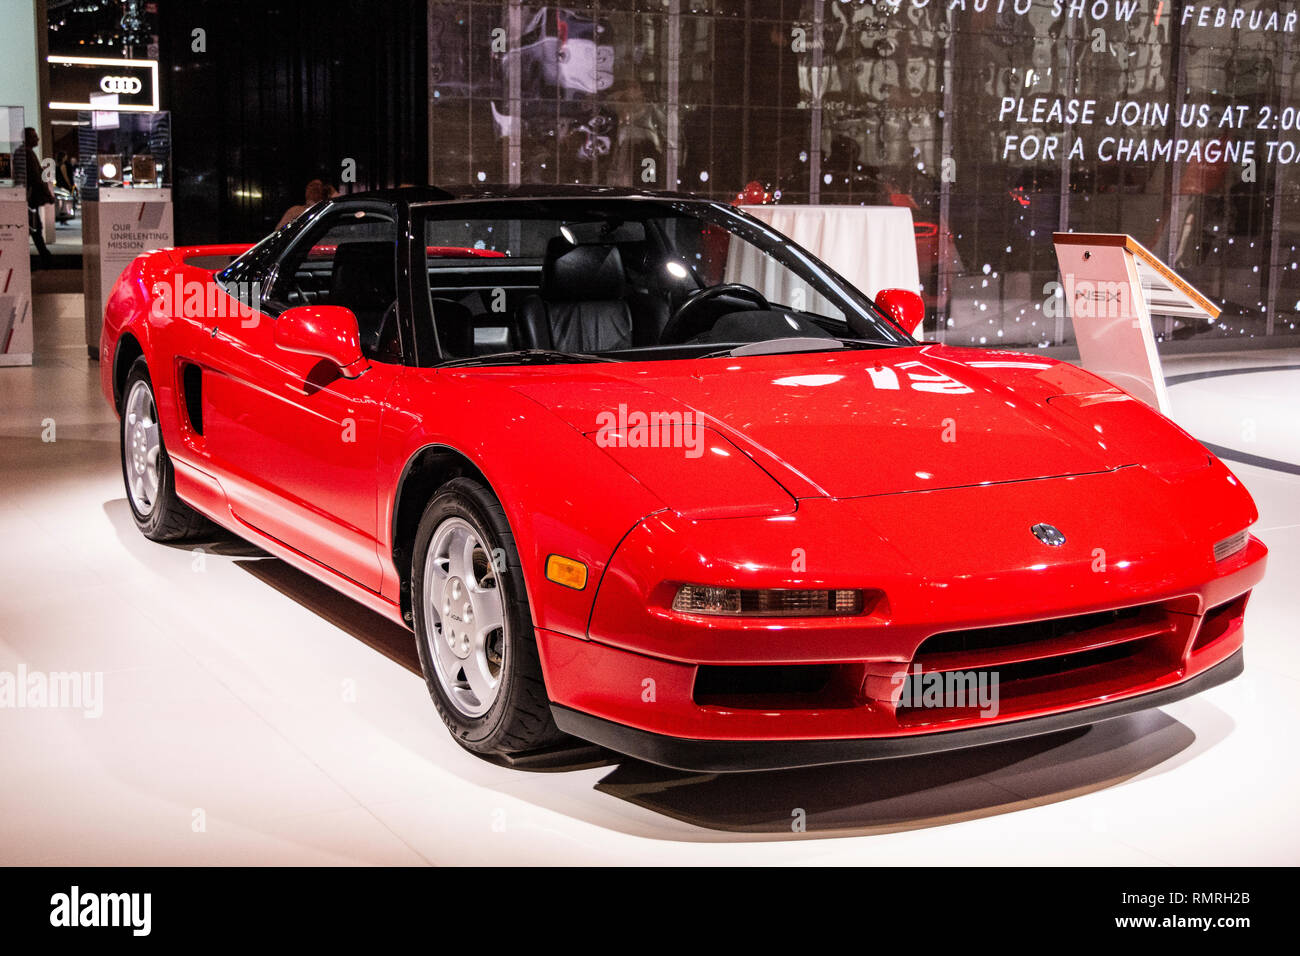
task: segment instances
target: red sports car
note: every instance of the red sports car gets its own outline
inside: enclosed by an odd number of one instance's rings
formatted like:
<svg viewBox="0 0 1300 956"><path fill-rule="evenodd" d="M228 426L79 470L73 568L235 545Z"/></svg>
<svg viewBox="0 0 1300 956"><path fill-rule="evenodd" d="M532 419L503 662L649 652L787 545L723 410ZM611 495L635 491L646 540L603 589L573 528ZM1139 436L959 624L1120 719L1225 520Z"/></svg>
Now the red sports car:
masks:
<svg viewBox="0 0 1300 956"><path fill-rule="evenodd" d="M478 754L515 755L545 749L569 734L654 763L706 772L785 767L937 751L1074 727L1180 699L1241 672L1243 608L1265 568L1266 548L1247 531L1258 516L1248 492L1216 457L1153 409L1079 367L1029 354L945 347L910 338L921 303L913 292L883 292L874 303L784 236L723 203L602 188L532 190L407 188L338 198L316 206L257 245L166 249L142 256L123 274L107 306L100 349L103 391L121 415L122 466L131 509L142 532L157 541L203 534L211 520L412 630L432 700L458 742Z"/></svg>

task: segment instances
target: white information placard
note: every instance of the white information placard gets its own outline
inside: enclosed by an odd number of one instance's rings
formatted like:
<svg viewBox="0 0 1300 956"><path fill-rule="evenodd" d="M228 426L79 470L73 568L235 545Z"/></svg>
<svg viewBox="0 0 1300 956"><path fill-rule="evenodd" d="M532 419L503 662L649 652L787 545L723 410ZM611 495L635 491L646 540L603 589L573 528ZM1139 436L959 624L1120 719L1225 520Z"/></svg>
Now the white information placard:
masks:
<svg viewBox="0 0 1300 956"><path fill-rule="evenodd" d="M22 187L0 187L0 366L31 365L33 356L33 327L28 216L25 193Z"/></svg>
<svg viewBox="0 0 1300 956"><path fill-rule="evenodd" d="M1066 308L1070 314L1083 368L1102 376L1168 415L1169 400L1152 327L1152 315L1172 316L1195 322L1210 323L1217 319L1221 309L1129 235L1118 234L1055 233L1054 242L1061 274Z"/></svg>
<svg viewBox="0 0 1300 956"><path fill-rule="evenodd" d="M100 190L101 202L83 202L83 278L85 297L85 323L87 347L92 357L97 357L104 309L116 281L134 259L145 252L174 245L173 207L170 201L170 190Z"/></svg>

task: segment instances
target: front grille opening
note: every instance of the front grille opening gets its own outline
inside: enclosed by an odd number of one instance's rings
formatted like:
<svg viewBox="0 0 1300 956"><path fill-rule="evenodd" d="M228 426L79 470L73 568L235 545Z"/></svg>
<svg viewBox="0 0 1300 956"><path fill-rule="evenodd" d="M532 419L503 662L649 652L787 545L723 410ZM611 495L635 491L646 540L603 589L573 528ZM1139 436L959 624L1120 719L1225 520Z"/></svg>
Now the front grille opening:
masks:
<svg viewBox="0 0 1300 956"><path fill-rule="evenodd" d="M1146 642L1131 642L1048 658L1012 663L993 668L983 668L959 672L990 681L995 677L1004 694L1013 684L1047 677L1058 677L1067 679L1076 671L1109 664L1130 658L1139 652L1138 646ZM946 673L933 671L924 673Z"/></svg>
<svg viewBox="0 0 1300 956"><path fill-rule="evenodd" d="M704 665L698 666L692 699L698 704L743 709L800 709L853 706L856 690L860 682L860 673L856 679L849 675L850 665L816 664L812 665Z"/></svg>
<svg viewBox="0 0 1300 956"><path fill-rule="evenodd" d="M1159 611L1158 606L1148 605L1020 624L949 632L933 635L922 643L915 656L917 663L923 663L926 655L933 655L1011 647L1041 641L1051 640L1083 632L1121 624L1134 623Z"/></svg>
<svg viewBox="0 0 1300 956"><path fill-rule="evenodd" d="M1008 716L1025 707L1032 697L1078 688L1085 697L1093 696L1088 689L1104 689L1106 682L1132 670L1133 666L1152 667L1157 639L1143 639L1064 655L958 672L972 687L976 682L992 688L995 678L1000 716ZM923 723L967 717L979 713L976 706L938 708L914 704L897 708L897 718L907 723ZM921 701L923 688L919 678L913 677L916 682L910 700ZM939 674L948 672L930 671L924 673Z"/></svg>
<svg viewBox="0 0 1300 956"><path fill-rule="evenodd" d="M1200 625L1192 650L1194 652L1208 646L1226 635L1238 625L1244 613L1247 595L1242 595L1234 599L1214 607L1205 614Z"/></svg>
<svg viewBox="0 0 1300 956"><path fill-rule="evenodd" d="M1133 657L1144 642L1130 642L1049 658L1006 664L990 671L997 674L999 682L1004 688L1010 684L1052 676L1068 677L1072 672L1113 663Z"/></svg>

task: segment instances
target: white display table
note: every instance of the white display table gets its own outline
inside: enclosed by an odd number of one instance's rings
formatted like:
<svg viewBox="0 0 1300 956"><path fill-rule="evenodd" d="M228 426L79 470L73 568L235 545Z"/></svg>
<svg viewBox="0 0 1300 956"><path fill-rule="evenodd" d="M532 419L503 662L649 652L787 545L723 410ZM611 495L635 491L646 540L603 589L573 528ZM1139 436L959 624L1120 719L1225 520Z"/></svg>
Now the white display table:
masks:
<svg viewBox="0 0 1300 956"><path fill-rule="evenodd" d="M872 297L886 288L899 288L920 292L921 287L913 221L910 208L895 206L783 205L749 205L740 208L786 235L823 261L861 291Z"/></svg>

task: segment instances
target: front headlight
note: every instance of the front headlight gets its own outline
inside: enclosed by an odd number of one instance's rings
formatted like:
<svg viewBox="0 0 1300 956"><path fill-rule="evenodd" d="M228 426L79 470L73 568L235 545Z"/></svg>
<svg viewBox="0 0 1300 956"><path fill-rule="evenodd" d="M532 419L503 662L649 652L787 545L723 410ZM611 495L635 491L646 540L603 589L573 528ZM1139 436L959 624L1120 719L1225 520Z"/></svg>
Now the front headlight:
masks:
<svg viewBox="0 0 1300 956"><path fill-rule="evenodd" d="M816 590L812 589L743 589L694 585L685 585L680 587L671 605L674 611L695 614L740 616L844 616L860 614L864 609L866 591L855 589Z"/></svg>
<svg viewBox="0 0 1300 956"><path fill-rule="evenodd" d="M1213 549L1215 562L1220 562L1244 549L1247 545L1249 537L1248 529L1243 529L1242 531L1216 542Z"/></svg>

